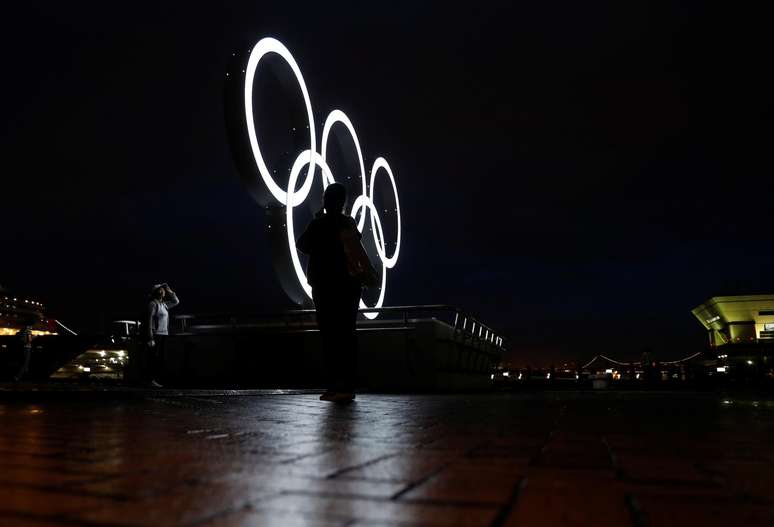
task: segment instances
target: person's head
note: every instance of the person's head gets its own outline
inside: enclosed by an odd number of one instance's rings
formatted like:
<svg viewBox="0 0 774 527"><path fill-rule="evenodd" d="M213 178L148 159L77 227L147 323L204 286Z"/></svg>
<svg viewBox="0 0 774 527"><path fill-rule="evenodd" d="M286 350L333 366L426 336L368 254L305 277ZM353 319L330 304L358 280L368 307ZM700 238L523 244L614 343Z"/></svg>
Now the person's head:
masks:
<svg viewBox="0 0 774 527"><path fill-rule="evenodd" d="M327 213L342 213L347 199L347 194L345 186L340 183L331 183L325 190L323 201L324 208Z"/></svg>
<svg viewBox="0 0 774 527"><path fill-rule="evenodd" d="M151 296L152 298L156 300L162 301L164 299L165 295L165 288L161 285L157 285L152 289Z"/></svg>

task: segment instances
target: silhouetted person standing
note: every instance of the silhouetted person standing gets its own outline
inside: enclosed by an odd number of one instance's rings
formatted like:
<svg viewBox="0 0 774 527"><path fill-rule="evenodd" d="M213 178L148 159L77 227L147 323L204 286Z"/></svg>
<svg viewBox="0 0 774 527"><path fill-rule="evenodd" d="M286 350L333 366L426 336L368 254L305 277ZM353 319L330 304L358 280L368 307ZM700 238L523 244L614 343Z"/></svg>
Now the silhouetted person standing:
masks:
<svg viewBox="0 0 774 527"><path fill-rule="evenodd" d="M28 321L21 330L17 333L17 337L20 341L22 354L21 356L20 367L13 379L18 382L26 375L29 369L30 361L32 350L32 326L35 321Z"/></svg>
<svg viewBox="0 0 774 527"><path fill-rule="evenodd" d="M167 283L154 286L148 306L147 320L148 346L150 358L150 386L155 387L161 387L157 380L163 369L165 348L169 325L169 310L179 304L178 297L171 289Z"/></svg>
<svg viewBox="0 0 774 527"><path fill-rule="evenodd" d="M347 198L345 187L337 182L327 186L324 196L324 213L318 213L297 241L297 248L309 256L307 279L312 289L317 321L322 341L325 367L328 379L327 390L319 399L337 402L348 402L354 399L357 363L356 319L363 280L353 268L352 258L348 258L353 242L361 249L360 236L354 219L343 214Z"/></svg>

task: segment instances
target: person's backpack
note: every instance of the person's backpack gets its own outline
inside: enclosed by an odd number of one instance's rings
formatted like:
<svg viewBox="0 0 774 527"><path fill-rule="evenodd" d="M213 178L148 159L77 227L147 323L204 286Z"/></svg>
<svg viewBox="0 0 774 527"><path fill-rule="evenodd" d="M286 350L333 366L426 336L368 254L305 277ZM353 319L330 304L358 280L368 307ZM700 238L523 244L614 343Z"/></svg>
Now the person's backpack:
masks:
<svg viewBox="0 0 774 527"><path fill-rule="evenodd" d="M362 286L374 287L379 284L378 276L366 252L356 231L348 228L341 231L340 235L346 258L348 271L350 275L358 280Z"/></svg>

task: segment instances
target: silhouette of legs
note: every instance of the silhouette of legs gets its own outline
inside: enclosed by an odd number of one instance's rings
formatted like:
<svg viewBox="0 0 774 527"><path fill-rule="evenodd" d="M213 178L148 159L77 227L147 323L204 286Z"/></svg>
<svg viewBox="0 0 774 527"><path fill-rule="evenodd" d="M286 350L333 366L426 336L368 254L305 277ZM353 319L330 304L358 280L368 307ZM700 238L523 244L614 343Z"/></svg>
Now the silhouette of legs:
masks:
<svg viewBox="0 0 774 527"><path fill-rule="evenodd" d="M312 292L316 310L316 316L321 335L324 361L329 391L340 393L353 393L356 381L357 359L356 320L360 293L360 289L356 287L337 289L327 289L317 288Z"/></svg>
<svg viewBox="0 0 774 527"><path fill-rule="evenodd" d="M150 369L148 377L151 385L161 386L158 382L163 375L165 350L166 346L166 335L155 335L154 338L155 345L149 349L149 365Z"/></svg>
<svg viewBox="0 0 774 527"><path fill-rule="evenodd" d="M30 360L31 352L31 348L24 346L23 349L23 354L21 360L21 365L19 369L14 378L15 381L20 381L27 373L29 369Z"/></svg>

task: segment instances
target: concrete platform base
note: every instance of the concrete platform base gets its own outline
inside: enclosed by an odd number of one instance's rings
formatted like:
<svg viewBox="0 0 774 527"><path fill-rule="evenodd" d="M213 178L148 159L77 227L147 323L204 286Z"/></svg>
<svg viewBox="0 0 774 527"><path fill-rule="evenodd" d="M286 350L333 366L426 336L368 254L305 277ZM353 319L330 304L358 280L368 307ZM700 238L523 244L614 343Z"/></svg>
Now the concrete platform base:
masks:
<svg viewBox="0 0 774 527"><path fill-rule="evenodd" d="M165 383L177 386L300 387L323 386L325 382L319 331L312 321L291 324L281 323L188 326L186 332L170 336L167 343ZM436 392L479 391L491 388L491 372L500 358L499 348L436 319L429 318L362 322L358 327L358 374L360 387L371 390L405 392L431 391ZM131 350L132 359L128 372L129 380L141 370L144 362L142 348Z"/></svg>

